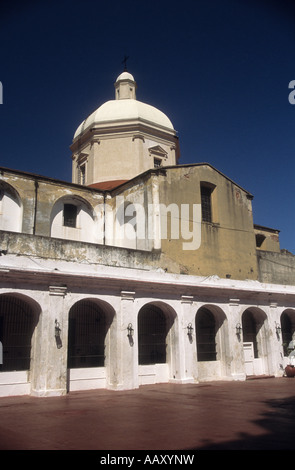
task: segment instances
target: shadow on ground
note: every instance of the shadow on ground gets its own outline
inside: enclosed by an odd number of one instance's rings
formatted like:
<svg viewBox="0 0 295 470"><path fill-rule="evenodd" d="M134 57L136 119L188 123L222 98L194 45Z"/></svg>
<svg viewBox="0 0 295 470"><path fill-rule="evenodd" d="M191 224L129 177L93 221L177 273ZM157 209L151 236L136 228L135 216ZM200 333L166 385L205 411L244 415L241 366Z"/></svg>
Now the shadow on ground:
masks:
<svg viewBox="0 0 295 470"><path fill-rule="evenodd" d="M284 399L271 400L264 402L271 411L265 414L262 418L255 420L255 423L266 430L265 434L259 436L255 436L241 432L239 439L232 441L221 443L208 443L206 446L198 447L192 450L295 450L295 396Z"/></svg>

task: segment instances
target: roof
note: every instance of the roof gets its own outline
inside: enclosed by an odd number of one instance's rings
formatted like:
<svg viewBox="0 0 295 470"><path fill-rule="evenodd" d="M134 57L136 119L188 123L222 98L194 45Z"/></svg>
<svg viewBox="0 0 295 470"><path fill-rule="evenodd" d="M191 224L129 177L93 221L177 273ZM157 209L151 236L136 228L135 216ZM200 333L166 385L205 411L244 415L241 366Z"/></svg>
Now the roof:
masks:
<svg viewBox="0 0 295 470"><path fill-rule="evenodd" d="M120 81L121 80L130 80L134 82L135 81L133 75L126 71L125 71L119 75L116 80L116 82Z"/></svg>
<svg viewBox="0 0 295 470"><path fill-rule="evenodd" d="M74 135L74 140L82 134L87 129L96 126L114 123L116 124L133 121L140 121L164 129L175 132L172 124L170 120L163 112L152 106L134 99L125 99L123 100L111 100L104 103L84 120L77 129Z"/></svg>

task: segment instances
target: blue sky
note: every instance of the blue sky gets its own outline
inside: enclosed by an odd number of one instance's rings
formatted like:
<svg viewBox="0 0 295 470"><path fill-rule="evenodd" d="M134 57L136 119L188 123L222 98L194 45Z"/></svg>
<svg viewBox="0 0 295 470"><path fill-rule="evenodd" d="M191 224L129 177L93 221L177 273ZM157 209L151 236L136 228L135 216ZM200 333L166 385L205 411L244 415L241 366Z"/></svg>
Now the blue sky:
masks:
<svg viewBox="0 0 295 470"><path fill-rule="evenodd" d="M254 223L280 229L281 247L295 253L295 106L289 103L289 82L295 79L295 2L282 0L193 0L148 2L140 0L117 1L69 0L10 1L1 1L0 34L0 80L3 86L3 102L0 106L0 166L31 172L71 182L71 153L69 149L76 128L87 115L107 100L114 98L114 81L123 69L122 61L125 54L129 55L128 68L138 83L137 98L155 106L167 114L179 134L182 163L208 162L253 194Z"/></svg>

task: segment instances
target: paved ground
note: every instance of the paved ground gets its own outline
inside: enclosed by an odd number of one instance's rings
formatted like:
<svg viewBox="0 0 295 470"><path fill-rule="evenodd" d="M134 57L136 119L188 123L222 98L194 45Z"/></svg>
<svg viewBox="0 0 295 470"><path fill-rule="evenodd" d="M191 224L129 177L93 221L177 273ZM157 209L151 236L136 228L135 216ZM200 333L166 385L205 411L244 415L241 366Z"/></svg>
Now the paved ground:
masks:
<svg viewBox="0 0 295 470"><path fill-rule="evenodd" d="M268 378L241 382L214 382L192 385L163 384L141 387L137 390L120 392L102 390L82 392L73 392L64 397L48 398L38 398L29 396L0 398L0 450L36 450L40 449L54 450L184 450L188 451L209 450L218 450L295 449L295 378Z"/></svg>

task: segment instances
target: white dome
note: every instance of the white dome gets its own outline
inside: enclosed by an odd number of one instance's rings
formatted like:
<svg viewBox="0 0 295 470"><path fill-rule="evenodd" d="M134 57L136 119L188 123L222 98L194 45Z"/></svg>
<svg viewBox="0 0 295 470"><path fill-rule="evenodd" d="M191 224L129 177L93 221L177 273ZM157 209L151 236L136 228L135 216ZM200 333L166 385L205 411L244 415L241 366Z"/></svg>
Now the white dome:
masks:
<svg viewBox="0 0 295 470"><path fill-rule="evenodd" d="M124 71L124 72L120 74L116 80L116 82L120 81L121 80L130 80L134 82L135 81L133 75L126 71Z"/></svg>
<svg viewBox="0 0 295 470"><path fill-rule="evenodd" d="M106 102L84 120L77 129L74 135L74 139L81 135L87 129L94 126L110 123L124 123L124 121L140 121L164 129L175 132L172 124L168 117L163 112L152 106L136 100L134 99L126 99L122 100L111 100ZM120 76L120 77L126 74L133 76L125 71Z"/></svg>

